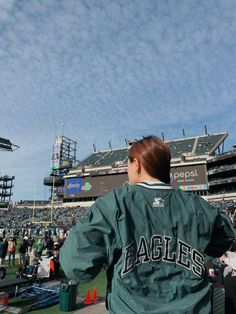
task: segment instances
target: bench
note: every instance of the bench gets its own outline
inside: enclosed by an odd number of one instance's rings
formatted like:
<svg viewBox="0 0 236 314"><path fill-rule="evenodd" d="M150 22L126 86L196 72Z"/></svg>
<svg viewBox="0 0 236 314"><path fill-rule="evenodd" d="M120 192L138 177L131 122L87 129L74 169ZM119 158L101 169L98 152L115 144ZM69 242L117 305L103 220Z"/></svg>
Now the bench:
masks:
<svg viewBox="0 0 236 314"><path fill-rule="evenodd" d="M23 286L27 286L31 284L29 280L28 279L12 278L14 279L4 280L0 280L0 289L1 293L2 291L10 293L14 293L16 297L17 292L19 287Z"/></svg>

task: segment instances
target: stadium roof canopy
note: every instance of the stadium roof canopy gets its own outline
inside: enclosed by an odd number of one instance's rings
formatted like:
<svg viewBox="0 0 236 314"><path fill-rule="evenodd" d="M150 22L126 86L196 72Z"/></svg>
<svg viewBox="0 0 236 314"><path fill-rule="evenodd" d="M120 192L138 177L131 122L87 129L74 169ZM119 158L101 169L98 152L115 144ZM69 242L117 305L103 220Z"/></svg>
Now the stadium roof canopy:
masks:
<svg viewBox="0 0 236 314"><path fill-rule="evenodd" d="M208 155L212 155L224 141L228 135L228 132L223 132L225 133L209 134L195 137L178 139L177 140L167 141L166 142L169 146L171 150L171 152L172 158L179 157L180 157L184 154L196 156Z"/></svg>
<svg viewBox="0 0 236 314"><path fill-rule="evenodd" d="M122 166L127 166L128 160L128 156L127 152L128 150L128 146L124 148L116 149L99 152L96 152L92 154L87 158L79 164L79 167L104 167L111 166L115 167Z"/></svg>
<svg viewBox="0 0 236 314"><path fill-rule="evenodd" d="M229 134L225 132L214 134L209 134L201 136L177 139L176 140L166 141L167 145L170 147L172 159L180 158L184 155L189 156L195 156L197 157L202 156L206 159L208 155L209 156L214 155L215 152L224 141ZM128 161L128 152L129 146L124 148L116 149L112 149L104 151L95 152L90 155L76 166L74 169L85 171L88 169L97 168L109 168L127 167Z"/></svg>
<svg viewBox="0 0 236 314"><path fill-rule="evenodd" d="M11 142L9 139L0 138L0 151L13 151L19 148L20 147L12 143Z"/></svg>

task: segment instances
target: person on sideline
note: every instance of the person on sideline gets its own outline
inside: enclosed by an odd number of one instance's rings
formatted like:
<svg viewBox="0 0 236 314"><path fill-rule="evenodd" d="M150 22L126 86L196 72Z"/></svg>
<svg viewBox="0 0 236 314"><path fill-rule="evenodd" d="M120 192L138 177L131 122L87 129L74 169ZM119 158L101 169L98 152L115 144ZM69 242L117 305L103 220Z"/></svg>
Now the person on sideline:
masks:
<svg viewBox="0 0 236 314"><path fill-rule="evenodd" d="M169 147L161 140L154 136L148 136L132 144L128 154L128 174L130 185L113 189L106 195L97 199L91 208L90 216L77 222L76 226L72 228L60 251L60 263L67 277L80 282L90 281L99 273L104 264L108 264L107 271L108 286L107 293L107 307L110 313L117 314L146 313L153 314L188 313L207 314L211 312L211 287L204 263L205 254L214 257L218 257L228 250L235 235L229 219L215 208L211 206L202 198L194 194L188 194L181 190L174 190L170 185L170 163L171 157Z"/></svg>
<svg viewBox="0 0 236 314"><path fill-rule="evenodd" d="M8 247L8 243L7 238L1 238L0 241L0 265L6 266L5 265L5 260L7 255Z"/></svg>
<svg viewBox="0 0 236 314"><path fill-rule="evenodd" d="M19 253L19 263L21 266L25 266L26 260L26 256L28 249L28 241L27 243L28 238L24 237L22 240L22 241L18 249Z"/></svg>
<svg viewBox="0 0 236 314"><path fill-rule="evenodd" d="M0 266L5 266L5 247L4 242L2 237L0 237Z"/></svg>
<svg viewBox="0 0 236 314"><path fill-rule="evenodd" d="M224 272L223 274L224 276L225 300L225 314L235 314L236 312L236 296L235 292L236 286L236 247L235 242L234 244L231 248L230 251L225 252L225 254L219 258L219 259L224 266L225 264Z"/></svg>
<svg viewBox="0 0 236 314"><path fill-rule="evenodd" d="M12 266L15 266L15 261L16 245L16 238L14 237L12 238L10 238L8 242L8 265L10 268L11 262L12 259Z"/></svg>
<svg viewBox="0 0 236 314"><path fill-rule="evenodd" d="M44 249L44 245L42 240L43 239L39 238L35 245L35 246L37 250L37 253L39 254L40 258L42 254Z"/></svg>

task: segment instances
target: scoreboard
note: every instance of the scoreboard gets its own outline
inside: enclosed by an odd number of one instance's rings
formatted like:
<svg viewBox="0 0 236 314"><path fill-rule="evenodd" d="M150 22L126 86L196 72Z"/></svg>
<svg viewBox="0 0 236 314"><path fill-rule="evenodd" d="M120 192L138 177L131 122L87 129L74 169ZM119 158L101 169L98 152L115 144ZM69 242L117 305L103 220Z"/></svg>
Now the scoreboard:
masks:
<svg viewBox="0 0 236 314"><path fill-rule="evenodd" d="M127 173L121 173L117 174L105 175L94 176L90 176L71 178L65 178L64 194L64 198L69 198L82 197L80 198L89 197L96 197L101 196L105 194L113 188L124 184L128 181L128 177Z"/></svg>
<svg viewBox="0 0 236 314"><path fill-rule="evenodd" d="M81 176L70 178L65 178L64 193L64 198L67 199L76 198L97 197L101 196L105 194L115 187L121 186L128 183L128 178L127 171L123 173L118 173L98 175ZM206 168L206 164L199 164L195 165L187 165L175 166L171 167L171 171L170 175L171 179L171 186L176 189L181 189L187 191L199 191L208 189L208 184Z"/></svg>

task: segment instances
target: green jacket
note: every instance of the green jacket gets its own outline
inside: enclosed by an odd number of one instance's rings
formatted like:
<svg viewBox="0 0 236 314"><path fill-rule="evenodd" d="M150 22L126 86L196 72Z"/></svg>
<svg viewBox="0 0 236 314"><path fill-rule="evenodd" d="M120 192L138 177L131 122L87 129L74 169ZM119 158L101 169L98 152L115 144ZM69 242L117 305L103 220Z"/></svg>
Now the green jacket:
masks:
<svg viewBox="0 0 236 314"><path fill-rule="evenodd" d="M178 190L174 190L168 185L162 183L154 184L144 182L136 185L132 185L114 189L107 195L98 199L91 208L90 216L79 221L71 230L60 252L60 261L67 277L82 282L90 281L98 274L104 264L108 264L107 275L108 279L107 304L110 313L117 314L146 313L150 314L195 313L210 313L210 286L204 264L204 256L207 254L214 257L221 256L229 247L235 235L232 227L227 217L211 206L201 197Z"/></svg>
<svg viewBox="0 0 236 314"><path fill-rule="evenodd" d="M38 240L38 241L35 245L36 248L38 253L41 255L43 251L44 247L44 242L43 244L42 240Z"/></svg>

